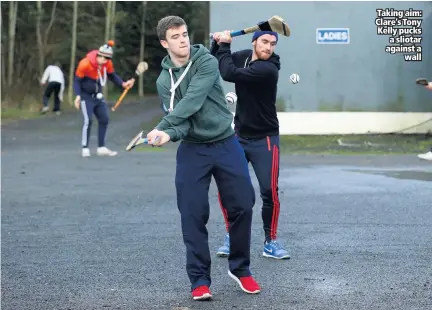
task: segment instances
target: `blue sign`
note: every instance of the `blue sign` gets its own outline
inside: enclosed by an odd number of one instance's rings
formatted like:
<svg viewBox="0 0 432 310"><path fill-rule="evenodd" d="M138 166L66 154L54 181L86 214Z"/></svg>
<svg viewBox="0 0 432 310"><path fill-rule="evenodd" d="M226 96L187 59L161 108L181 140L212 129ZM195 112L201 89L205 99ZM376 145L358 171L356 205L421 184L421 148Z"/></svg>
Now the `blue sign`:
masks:
<svg viewBox="0 0 432 310"><path fill-rule="evenodd" d="M316 40L317 44L349 44L350 42L350 35L349 28L317 28L316 33Z"/></svg>

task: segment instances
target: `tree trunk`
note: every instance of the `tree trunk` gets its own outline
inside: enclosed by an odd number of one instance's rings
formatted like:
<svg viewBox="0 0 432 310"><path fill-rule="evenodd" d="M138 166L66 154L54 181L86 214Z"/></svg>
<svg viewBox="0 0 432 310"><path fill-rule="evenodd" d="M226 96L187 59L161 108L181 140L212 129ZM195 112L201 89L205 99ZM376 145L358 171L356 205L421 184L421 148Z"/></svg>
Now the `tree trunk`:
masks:
<svg viewBox="0 0 432 310"><path fill-rule="evenodd" d="M1 47L2 45L1 52L1 95L3 99L5 91L4 90L6 83L7 80L6 76L6 72L5 68L6 64L5 51L5 42L3 41L3 37L2 35L1 42ZM0 16L0 32L3 33L3 18L4 17Z"/></svg>
<svg viewBox="0 0 432 310"><path fill-rule="evenodd" d="M105 44L110 38L110 30L111 12L111 1L107 1L106 17L105 28Z"/></svg>
<svg viewBox="0 0 432 310"><path fill-rule="evenodd" d="M144 61L145 51L145 23L146 19L147 1L143 1L142 4L141 28L140 54L139 59L139 61ZM139 97L143 97L144 95L144 74L139 75L138 92Z"/></svg>
<svg viewBox="0 0 432 310"><path fill-rule="evenodd" d="M36 27L36 35L38 51L38 66L39 76L41 77L44 71L44 47L42 41L41 26L41 22L43 14L42 7L42 3L40 0L36 2L37 6L37 10Z"/></svg>
<svg viewBox="0 0 432 310"><path fill-rule="evenodd" d="M113 40L115 40L115 36L116 30L115 32L116 24L116 1L111 1L111 21L110 25L111 27L110 38Z"/></svg>
<svg viewBox="0 0 432 310"><path fill-rule="evenodd" d="M112 9L113 1L107 1L107 5L105 27L105 40L104 44L106 44L111 38L111 29L112 13ZM108 94L108 82L103 89L102 94L103 92L104 98L107 98Z"/></svg>
<svg viewBox="0 0 432 310"><path fill-rule="evenodd" d="M74 1L73 10L73 17L72 34L71 55L70 65L69 72L69 83L68 96L69 104L73 106L73 87L75 66L76 48L77 27L78 11L78 1L76 0Z"/></svg>
<svg viewBox="0 0 432 310"><path fill-rule="evenodd" d="M210 46L210 13L211 5L210 1L204 3L204 15L203 20L205 21L203 26L204 30L204 46Z"/></svg>
<svg viewBox="0 0 432 310"><path fill-rule="evenodd" d="M44 46L47 46L48 40L49 35L54 23L56 15L56 9L57 1L54 1L52 9L51 14L50 20L48 26L46 27L44 39ZM44 54L44 58L45 57L48 55Z"/></svg>
<svg viewBox="0 0 432 310"><path fill-rule="evenodd" d="M8 86L11 87L13 83L14 62L15 44L16 23L17 15L18 2L16 1L11 1L9 7L9 37L8 64Z"/></svg>

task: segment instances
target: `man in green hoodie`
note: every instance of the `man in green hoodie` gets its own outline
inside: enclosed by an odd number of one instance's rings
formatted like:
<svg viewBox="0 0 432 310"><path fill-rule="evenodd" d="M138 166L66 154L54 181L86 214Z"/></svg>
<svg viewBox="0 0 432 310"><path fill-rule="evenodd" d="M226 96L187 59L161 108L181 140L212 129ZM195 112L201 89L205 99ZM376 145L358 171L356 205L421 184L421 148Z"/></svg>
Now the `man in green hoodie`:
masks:
<svg viewBox="0 0 432 310"><path fill-rule="evenodd" d="M160 146L168 142L182 140L177 151L177 164L175 182L177 194L177 203L180 214L183 237L186 248L186 268L191 284L192 296L194 300L203 300L213 298L209 289L211 282L210 274L211 258L208 243L208 232L206 227L209 217L209 208L208 193L212 175L215 180L223 203L226 208L229 225L229 233L231 238L228 273L246 293L255 294L260 292L260 287L250 273L250 249L252 209L256 199L244 152L235 136L232 126L233 115L227 108L218 68L218 62L203 45L190 45L186 22L181 17L169 16L159 20L157 31L161 44L169 54L162 60L162 70L157 80L157 89L162 102L169 112L147 136L150 145Z"/></svg>

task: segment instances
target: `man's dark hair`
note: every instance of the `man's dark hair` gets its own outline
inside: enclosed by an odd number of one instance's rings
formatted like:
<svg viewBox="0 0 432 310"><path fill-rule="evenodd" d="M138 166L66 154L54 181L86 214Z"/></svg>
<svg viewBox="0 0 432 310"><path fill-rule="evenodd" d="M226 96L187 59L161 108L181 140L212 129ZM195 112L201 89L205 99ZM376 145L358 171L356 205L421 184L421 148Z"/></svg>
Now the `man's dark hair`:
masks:
<svg viewBox="0 0 432 310"><path fill-rule="evenodd" d="M180 27L184 25L186 26L186 23L181 17L177 16L166 16L159 21L157 27L157 33L159 40L166 40L166 33L168 29L172 28L176 28Z"/></svg>

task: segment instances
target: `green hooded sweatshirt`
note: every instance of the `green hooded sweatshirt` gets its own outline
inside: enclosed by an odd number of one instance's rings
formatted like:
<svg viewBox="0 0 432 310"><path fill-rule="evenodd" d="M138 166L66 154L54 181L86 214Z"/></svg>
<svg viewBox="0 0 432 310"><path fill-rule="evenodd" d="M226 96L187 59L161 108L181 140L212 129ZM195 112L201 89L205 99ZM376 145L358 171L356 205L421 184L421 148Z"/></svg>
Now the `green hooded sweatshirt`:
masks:
<svg viewBox="0 0 432 310"><path fill-rule="evenodd" d="M189 64L189 69L175 90L175 94L172 100L174 109L161 120L156 129L166 132L170 137L173 142L180 140L193 143L210 143L219 141L225 139L234 134L232 126L233 116L227 107L223 90L220 80L220 76L217 59L201 44L191 46L190 59L188 63L181 67L175 67L168 54L162 61L162 70L156 82L159 95L166 109L170 109L171 93L171 89L185 71ZM170 70L172 75L173 83L171 79Z"/></svg>

